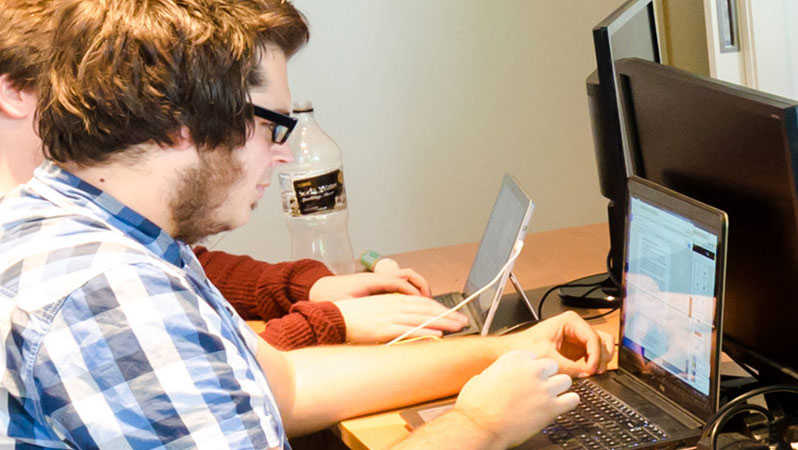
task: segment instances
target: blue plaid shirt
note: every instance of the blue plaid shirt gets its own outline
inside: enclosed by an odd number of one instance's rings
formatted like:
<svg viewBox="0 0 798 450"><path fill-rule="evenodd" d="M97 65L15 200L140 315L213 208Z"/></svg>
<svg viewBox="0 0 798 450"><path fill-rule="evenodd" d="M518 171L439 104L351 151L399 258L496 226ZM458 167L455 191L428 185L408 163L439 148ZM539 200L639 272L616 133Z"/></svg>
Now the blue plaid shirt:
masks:
<svg viewBox="0 0 798 450"><path fill-rule="evenodd" d="M207 278L189 246L170 237L163 230L105 193L51 163L43 163L29 183L5 196L0 205L0 336L3 351L0 362L0 448L210 448L289 448L279 414L265 375L255 359L258 339Z"/></svg>

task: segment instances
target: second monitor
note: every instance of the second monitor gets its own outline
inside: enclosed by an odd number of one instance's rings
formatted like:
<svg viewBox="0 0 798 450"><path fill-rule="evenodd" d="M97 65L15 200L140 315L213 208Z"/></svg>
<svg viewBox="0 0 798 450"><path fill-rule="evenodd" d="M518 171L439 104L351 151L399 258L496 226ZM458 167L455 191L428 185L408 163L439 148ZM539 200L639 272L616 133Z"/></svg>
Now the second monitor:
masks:
<svg viewBox="0 0 798 450"><path fill-rule="evenodd" d="M735 359L758 371L763 379L798 381L798 356L792 339L798 318L798 294L794 288L798 276L798 196L795 191L798 174L798 102L735 85L701 77L676 69L636 59L617 61L618 85L629 146L629 159L635 174L727 211L730 223L724 332L724 349Z"/></svg>
<svg viewBox="0 0 798 450"><path fill-rule="evenodd" d="M572 286L566 286L560 289L560 296L566 304L573 306L599 307L606 306L618 306L621 273L627 173L623 151L621 127L615 83L615 61L620 58L637 57L660 63L659 43L654 4L654 0L627 0L592 29L597 68L587 79L588 101L601 194L609 200L607 210L609 222L610 248L607 260L607 273L575 280Z"/></svg>

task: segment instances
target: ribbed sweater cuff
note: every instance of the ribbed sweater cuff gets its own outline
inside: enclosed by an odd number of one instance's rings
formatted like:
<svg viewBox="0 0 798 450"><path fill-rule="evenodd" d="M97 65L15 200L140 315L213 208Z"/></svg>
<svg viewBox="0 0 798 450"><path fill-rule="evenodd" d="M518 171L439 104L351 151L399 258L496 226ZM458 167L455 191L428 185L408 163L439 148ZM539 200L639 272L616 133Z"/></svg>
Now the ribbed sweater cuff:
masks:
<svg viewBox="0 0 798 450"><path fill-rule="evenodd" d="M292 274L289 277L289 297L295 301L305 301L309 299L309 292L315 282L322 277L334 275L323 263L318 261L309 259L304 259L294 262Z"/></svg>
<svg viewBox="0 0 798 450"><path fill-rule="evenodd" d="M330 302L299 302L293 305L289 314L279 319L270 320L266 324L266 328L260 335L276 348L283 350L295 349L313 345L345 343L346 332L344 320L338 308Z"/></svg>
<svg viewBox="0 0 798 450"><path fill-rule="evenodd" d="M327 324L324 333L316 333L319 338L319 344L340 344L345 343L346 335L346 327L344 319L340 310L333 302L315 302L311 304L318 305L318 312L324 317L323 322Z"/></svg>

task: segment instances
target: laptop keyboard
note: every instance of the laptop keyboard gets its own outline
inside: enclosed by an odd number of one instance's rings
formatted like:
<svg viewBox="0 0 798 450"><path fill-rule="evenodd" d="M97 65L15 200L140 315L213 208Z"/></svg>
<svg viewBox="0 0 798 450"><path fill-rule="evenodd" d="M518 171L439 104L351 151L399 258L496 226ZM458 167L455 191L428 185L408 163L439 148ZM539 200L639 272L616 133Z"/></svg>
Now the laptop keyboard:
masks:
<svg viewBox="0 0 798 450"><path fill-rule="evenodd" d="M568 449L600 449L633 448L669 437L665 432L631 407L593 382L585 379L575 381L571 390L578 393L581 399L579 406L573 410L556 418L555 422L541 431L554 443Z"/></svg>
<svg viewBox="0 0 798 450"><path fill-rule="evenodd" d="M433 298L447 308L452 308L464 300L463 295L455 292L436 296ZM460 309L460 312L469 316L469 323L462 329L456 332L444 331L442 335L446 336L455 333L476 333L480 331L476 324L473 323L474 319L470 318L471 314L468 309L470 305L467 304Z"/></svg>
<svg viewBox="0 0 798 450"><path fill-rule="evenodd" d="M438 296L434 297L434 299L448 308L452 308L465 298L462 295L457 293L449 293Z"/></svg>

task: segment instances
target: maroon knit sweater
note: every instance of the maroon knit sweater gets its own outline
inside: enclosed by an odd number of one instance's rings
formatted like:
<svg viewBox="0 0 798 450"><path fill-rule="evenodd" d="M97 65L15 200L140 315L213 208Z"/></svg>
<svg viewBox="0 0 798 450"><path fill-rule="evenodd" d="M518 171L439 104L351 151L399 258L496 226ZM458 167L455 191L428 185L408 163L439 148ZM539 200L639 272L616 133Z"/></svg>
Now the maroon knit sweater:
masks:
<svg viewBox="0 0 798 450"><path fill-rule="evenodd" d="M266 329L260 335L278 349L287 350L321 344L335 344L344 342L346 333L344 321L339 309L331 302L307 302L310 288L319 278L333 274L322 263L308 259L285 263L271 264L255 260L247 256L239 256L217 251L210 251L198 245L194 250L208 277L245 320L266 320Z"/></svg>

